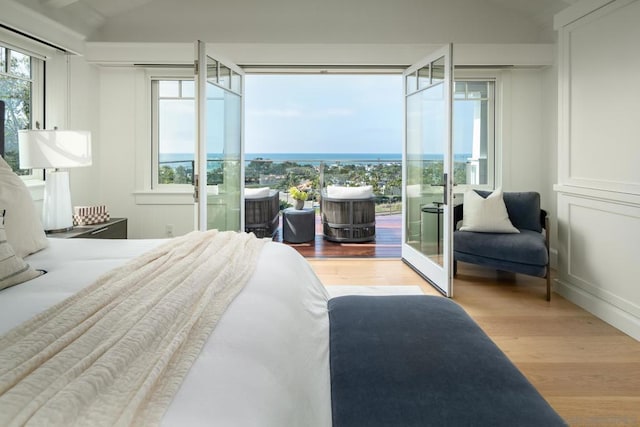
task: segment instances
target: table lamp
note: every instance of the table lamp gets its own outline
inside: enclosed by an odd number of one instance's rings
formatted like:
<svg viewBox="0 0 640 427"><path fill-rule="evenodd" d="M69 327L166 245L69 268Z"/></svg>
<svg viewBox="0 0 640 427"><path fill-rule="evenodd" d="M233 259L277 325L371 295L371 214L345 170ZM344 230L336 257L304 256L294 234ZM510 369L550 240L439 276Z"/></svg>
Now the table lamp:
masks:
<svg viewBox="0 0 640 427"><path fill-rule="evenodd" d="M53 168L56 170L46 174L43 207L43 225L46 233L67 231L73 228L72 208L68 172L59 169L66 168L90 166L92 162L91 151L91 135L89 131L55 130L21 130L19 134L19 164L21 169L48 168Z"/></svg>

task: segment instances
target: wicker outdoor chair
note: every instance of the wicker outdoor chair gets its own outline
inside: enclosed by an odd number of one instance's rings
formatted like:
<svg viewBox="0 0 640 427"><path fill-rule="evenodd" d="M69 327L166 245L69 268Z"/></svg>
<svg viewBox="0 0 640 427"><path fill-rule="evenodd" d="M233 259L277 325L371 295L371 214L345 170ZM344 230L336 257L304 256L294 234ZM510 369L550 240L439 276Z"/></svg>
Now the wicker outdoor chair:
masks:
<svg viewBox="0 0 640 427"><path fill-rule="evenodd" d="M269 237L274 238L279 227L279 215L280 211L279 198L279 191L275 190L271 190L267 187L259 189L245 189L245 232L253 232L258 238Z"/></svg>
<svg viewBox="0 0 640 427"><path fill-rule="evenodd" d="M329 186L321 192L321 214L324 238L329 241L342 242L367 242L375 239L375 199L371 186L355 187Z"/></svg>

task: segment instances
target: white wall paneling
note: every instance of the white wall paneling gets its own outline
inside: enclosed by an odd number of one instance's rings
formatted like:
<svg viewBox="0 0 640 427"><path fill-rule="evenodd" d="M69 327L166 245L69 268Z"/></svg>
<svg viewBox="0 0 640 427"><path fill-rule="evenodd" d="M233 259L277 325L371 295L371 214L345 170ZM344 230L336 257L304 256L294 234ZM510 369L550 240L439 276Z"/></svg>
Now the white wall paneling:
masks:
<svg viewBox="0 0 640 427"><path fill-rule="evenodd" d="M628 193L640 194L640 169L634 159L640 159L640 134L637 130L638 118L637 102L640 97L640 86L635 84L640 66L640 55L636 45L640 37L640 1L619 0L608 4L561 28L560 41L561 120L560 124L561 146L560 156L559 181L563 184Z"/></svg>
<svg viewBox="0 0 640 427"><path fill-rule="evenodd" d="M588 0L566 10L556 17L556 25L559 30L559 47L558 184L555 188L558 192L558 292L632 336L640 340L640 268L637 245L640 238L640 169L637 163L640 158L640 134L637 130L640 87L634 84L640 65L640 51L636 48L640 36L640 0Z"/></svg>
<svg viewBox="0 0 640 427"><path fill-rule="evenodd" d="M640 340L640 287L637 282L640 274L637 252L637 243L640 239L640 205L621 203L612 203L608 200L561 192L558 197L558 214L560 221L558 233L560 242L559 255L561 262L559 266L557 291L588 309L635 338Z"/></svg>

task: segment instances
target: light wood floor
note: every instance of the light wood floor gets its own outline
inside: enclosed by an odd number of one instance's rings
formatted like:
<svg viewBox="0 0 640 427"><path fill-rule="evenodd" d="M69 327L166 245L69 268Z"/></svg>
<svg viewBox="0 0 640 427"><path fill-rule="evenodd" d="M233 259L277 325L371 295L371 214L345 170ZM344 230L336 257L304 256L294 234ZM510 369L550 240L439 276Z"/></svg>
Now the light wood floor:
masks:
<svg viewBox="0 0 640 427"><path fill-rule="evenodd" d="M454 300L461 305L533 384L562 417L572 426L640 426L640 343L554 293L551 302L545 302L545 279L497 272L459 262L458 276L454 282ZM309 261L324 285L419 285L426 294L439 295L433 288L399 259L309 259Z"/></svg>

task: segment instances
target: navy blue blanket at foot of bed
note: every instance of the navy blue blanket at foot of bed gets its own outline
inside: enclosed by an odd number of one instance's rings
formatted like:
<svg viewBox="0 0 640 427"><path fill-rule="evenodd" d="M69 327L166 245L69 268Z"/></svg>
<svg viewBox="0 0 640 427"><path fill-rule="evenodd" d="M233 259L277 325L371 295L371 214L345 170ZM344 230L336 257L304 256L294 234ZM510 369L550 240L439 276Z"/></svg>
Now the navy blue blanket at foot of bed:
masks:
<svg viewBox="0 0 640 427"><path fill-rule="evenodd" d="M332 406L334 427L360 426L531 426L535 427L566 426L564 422L530 383L458 304L443 297L429 296L345 296L331 299L329 303Z"/></svg>

